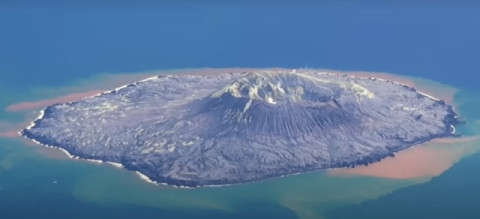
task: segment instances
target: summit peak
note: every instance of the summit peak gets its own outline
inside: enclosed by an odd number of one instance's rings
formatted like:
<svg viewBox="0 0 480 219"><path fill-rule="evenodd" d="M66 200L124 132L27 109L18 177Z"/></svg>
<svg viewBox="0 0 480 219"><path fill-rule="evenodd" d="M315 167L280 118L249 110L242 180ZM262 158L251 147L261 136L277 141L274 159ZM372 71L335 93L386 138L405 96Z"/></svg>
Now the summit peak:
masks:
<svg viewBox="0 0 480 219"><path fill-rule="evenodd" d="M272 104L302 101L308 101L329 100L336 96L340 90L337 85L328 81L322 81L306 75L303 75L294 71L288 72L272 72L267 71L263 72L252 72L236 80L232 83L224 87L218 91L212 94L211 98L219 98L227 96L235 98L245 98L255 100L260 100Z"/></svg>

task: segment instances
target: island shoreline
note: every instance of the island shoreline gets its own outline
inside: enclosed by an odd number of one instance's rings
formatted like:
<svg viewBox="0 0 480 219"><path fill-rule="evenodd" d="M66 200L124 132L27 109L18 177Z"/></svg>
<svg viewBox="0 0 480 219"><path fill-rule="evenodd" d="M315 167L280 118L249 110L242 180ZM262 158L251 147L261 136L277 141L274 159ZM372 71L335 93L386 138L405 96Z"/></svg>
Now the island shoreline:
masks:
<svg viewBox="0 0 480 219"><path fill-rule="evenodd" d="M173 183L173 184L166 182L156 181L136 170L130 169L119 163L88 158L84 158L73 155L67 150L59 146L50 145L46 144L26 135L23 131L33 128L37 121L41 120L45 115L45 111L48 107L40 111L40 115L33 121L32 121L28 127L18 132L18 134L32 141L37 144L47 147L60 149L63 152L70 158L98 163L108 163L116 167L125 169L130 171L134 171L142 180L157 185L166 185L177 188L188 188L211 187L216 187L234 185L239 185L264 181L294 175L328 170L350 168L348 167L341 167L307 170L301 172L268 177L265 179L258 179L253 181L225 184L205 184L194 186L184 186ZM161 74L156 76L151 77L124 85L111 90L106 91L90 96L82 98L80 100L99 96L105 94L107 94L118 91L130 85L133 85L156 78L170 75L172 74ZM446 135L444 136L440 136L426 140L420 142L408 147L408 148L393 152L393 154L418 146L435 139L447 137L455 137L453 136ZM374 78L378 80L390 81L400 85L415 89L411 85L398 82L393 80L381 78ZM355 74L348 74L348 72L340 73L334 73L325 71L326 74L343 75L347 75L351 77L363 77L365 76L355 76ZM423 92L417 91L419 93L430 99L437 101L441 101L441 100ZM240 69L232 68L244 72L246 72L241 70L263 70L265 71L272 70L271 68L259 69ZM57 104L70 104L78 100L61 103ZM453 130L450 134L454 134L455 130L454 126L450 125ZM374 161L375 163L380 161L389 156L386 156L378 160ZM202 72L210 69L199 69L196 71ZM216 69L219 71L228 71L225 69ZM200 74L197 72L191 72L194 74ZM308 70L317 70L315 69L305 69ZM369 78L373 77L365 77Z"/></svg>

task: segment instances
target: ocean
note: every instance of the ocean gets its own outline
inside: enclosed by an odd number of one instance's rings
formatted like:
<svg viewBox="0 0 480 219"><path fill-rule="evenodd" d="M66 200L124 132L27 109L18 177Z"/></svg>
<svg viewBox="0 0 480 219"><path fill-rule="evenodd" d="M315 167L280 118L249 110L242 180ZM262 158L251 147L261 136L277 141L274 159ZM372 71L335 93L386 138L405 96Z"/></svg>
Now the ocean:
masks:
<svg viewBox="0 0 480 219"><path fill-rule="evenodd" d="M470 1L433 3L428 1L396 3L382 3L375 1L360 3L345 1L316 3L307 1L269 3L265 2L222 2L196 3L192 2L158 3L151 1L86 1L82 3L67 1L46 3L1 1L0 8L0 109L0 133L19 128L38 114L38 109L19 111L6 109L14 103L37 101L94 90L105 90L155 74L164 74L172 69L219 68L267 68L271 67L332 69L346 71L386 72L408 78L421 87L427 87L432 95L456 89L453 99L456 108L469 123L456 129L470 138L480 134L478 68L480 61L480 4ZM480 145L476 139L467 142L441 143L426 146L433 161L441 167L432 172L430 167L411 178L388 178L371 175L334 174L324 171L293 176L256 183L216 188L178 189L146 183L133 173L112 166L69 159L58 151L33 145L26 141L9 136L0 138L0 211L3 218L121 218L144 217L173 218L353 218L475 218L476 211L475 202L480 196L476 174L480 169Z"/></svg>

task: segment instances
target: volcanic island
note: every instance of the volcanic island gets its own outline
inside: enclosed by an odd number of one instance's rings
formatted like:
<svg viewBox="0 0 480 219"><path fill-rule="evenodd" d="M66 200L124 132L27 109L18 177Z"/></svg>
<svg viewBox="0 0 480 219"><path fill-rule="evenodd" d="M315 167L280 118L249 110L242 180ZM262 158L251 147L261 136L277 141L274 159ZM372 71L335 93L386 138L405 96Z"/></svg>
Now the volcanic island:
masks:
<svg viewBox="0 0 480 219"><path fill-rule="evenodd" d="M435 138L456 137L454 125L463 123L452 107L444 102L422 93L407 85L384 79L330 73L316 70L261 70L249 72L233 72L220 74L160 75L77 101L48 106L32 124L21 131L21 135L43 145L62 149L75 158L122 164L125 169L136 171L153 182L184 187L215 186L253 182L282 176L332 168L346 168L373 163L413 146L429 141Z"/></svg>

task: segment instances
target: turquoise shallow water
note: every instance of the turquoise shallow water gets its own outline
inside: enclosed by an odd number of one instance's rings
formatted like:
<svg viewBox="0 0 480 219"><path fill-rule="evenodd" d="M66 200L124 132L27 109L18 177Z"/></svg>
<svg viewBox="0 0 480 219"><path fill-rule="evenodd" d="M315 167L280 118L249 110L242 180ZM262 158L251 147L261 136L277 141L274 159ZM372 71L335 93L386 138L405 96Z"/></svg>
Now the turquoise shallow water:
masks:
<svg viewBox="0 0 480 219"><path fill-rule="evenodd" d="M388 72L430 79L459 88L455 101L461 104L458 109L471 123L456 130L467 135L479 134L476 122L479 118L478 83L478 58L480 54L480 5L472 1L434 4L427 1L386 4L370 2L362 4L344 1L339 3L289 3L283 1L275 5L264 3L220 3L216 1L206 4L161 4L150 1L135 2L126 0L114 5L107 1L78 3L66 1L40 5L32 1L19 4L12 1L0 1L0 109L17 102L41 100L81 91L110 88L121 79L127 81L138 77L124 78L121 72L138 72L155 69L211 67L307 67ZM0 209L2 218L36 218L40 217L61 218L107 218L157 217L162 218L317 218L322 216L326 218L417 218L473 218L475 211L474 200L479 198L475 175L479 160L477 153L462 160L445 173L433 179L394 180L369 177L332 177L324 172L306 174L233 187L181 190L147 184L132 173L106 165L99 165L66 159L60 153L28 145L16 139L0 138ZM36 115L32 112L12 113L1 111L0 121L15 124ZM474 142L470 146L474 152L478 144ZM110 71L114 76L102 74ZM6 124L6 129L15 126Z"/></svg>
<svg viewBox="0 0 480 219"><path fill-rule="evenodd" d="M392 193L375 200L371 200L360 204L353 204L344 206L331 210L326 214L326 218L338 219L345 218L390 218L394 219L399 218L437 218L442 219L459 218L466 219L479 217L478 202L480 195L479 185L480 181L480 153L476 153L465 158L441 175L433 178L430 182L400 189ZM461 113L476 122L480 117L479 110L480 102L472 92L460 92L456 97L458 101L466 103L461 108ZM480 133L478 127L470 126L469 130L463 129L462 131L471 135Z"/></svg>
<svg viewBox="0 0 480 219"><path fill-rule="evenodd" d="M408 218L416 219L425 218L450 218L475 219L479 217L478 202L478 197L480 197L480 191L478 188L480 181L478 174L480 161L480 154L476 154L466 158L445 173L428 183L401 189L393 193L379 199L355 205L350 205L332 210L328 213L326 218L338 219L349 218L389 218L393 219Z"/></svg>
<svg viewBox="0 0 480 219"><path fill-rule="evenodd" d="M128 218L137 216L148 217L162 215L162 218L263 218L267 217L284 218L349 218L358 211L366 215L358 218L385 218L375 209L379 201L385 209L393 208L403 201L390 198L399 192L401 198L408 198L409 187L416 188L416 184L423 186L434 185L433 191L427 189L424 196L429 196L429 192L435 192L435 183L444 179L448 186L449 175L453 171L461 171L457 174L472 174L473 168L452 168L446 176L442 175L428 183L429 177L400 180L361 176L342 177L330 176L324 171L293 176L256 183L216 188L184 189L177 189L165 186L156 186L145 182L133 173L105 164L98 164L70 159L61 154L58 150L29 145L17 139L0 138L0 204L2 208L2 214L9 218L33 218L39 215L55 218L61 218L68 214L78 218L103 218L107 217ZM474 121L480 119L476 113L480 107L480 102L475 101L475 93L460 91L454 100L464 103L459 106L460 114ZM9 113L5 112L1 114L2 121L19 122L23 115L31 115L30 110L23 113ZM477 134L479 129L477 124L473 122L458 129L472 136ZM108 79L94 78L89 85L103 87ZM30 96L30 92L16 94L26 99L39 99L41 95ZM46 97L52 97L56 94L53 89L42 95ZM79 92L85 89L83 83L72 83L78 85ZM2 102L2 109L12 102L8 99ZM57 88L58 92L62 93L69 89ZM473 146L473 151L478 151L480 148ZM372 210L362 210L364 205ZM436 203L432 202L430 207L435 208ZM463 212L451 209L459 215ZM378 201L363 202L379 198ZM432 214L430 209L425 215ZM475 193L470 193L475 199ZM466 207L462 205L459 210Z"/></svg>

